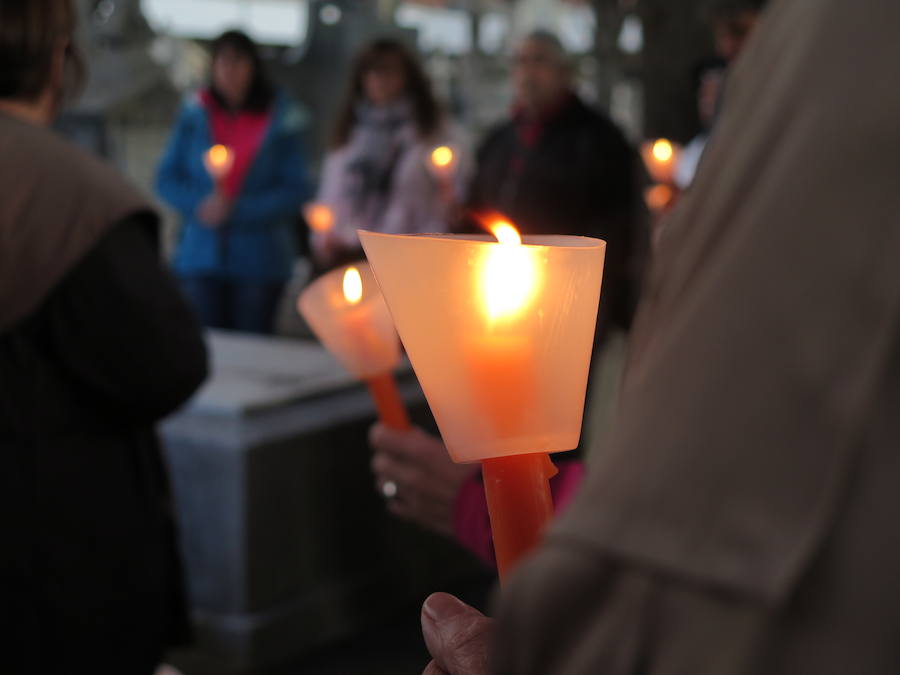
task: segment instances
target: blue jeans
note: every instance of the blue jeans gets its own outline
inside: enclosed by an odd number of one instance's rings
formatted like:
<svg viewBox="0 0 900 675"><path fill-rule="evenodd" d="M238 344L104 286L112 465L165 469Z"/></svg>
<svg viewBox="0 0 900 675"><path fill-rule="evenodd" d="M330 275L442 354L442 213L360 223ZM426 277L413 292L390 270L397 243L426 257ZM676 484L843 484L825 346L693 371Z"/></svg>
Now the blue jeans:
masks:
<svg viewBox="0 0 900 675"><path fill-rule="evenodd" d="M276 311L285 286L285 282L238 280L215 277L184 277L180 280L183 291L195 309L202 323L205 327L252 333L269 334L273 332Z"/></svg>

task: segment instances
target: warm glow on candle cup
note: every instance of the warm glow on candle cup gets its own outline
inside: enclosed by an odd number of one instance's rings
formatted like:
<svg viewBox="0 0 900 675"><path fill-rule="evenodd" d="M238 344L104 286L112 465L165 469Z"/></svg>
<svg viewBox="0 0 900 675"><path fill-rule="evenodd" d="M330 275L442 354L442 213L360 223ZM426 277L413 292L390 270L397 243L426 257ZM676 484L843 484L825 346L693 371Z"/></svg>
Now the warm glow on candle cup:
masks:
<svg viewBox="0 0 900 675"><path fill-rule="evenodd" d="M663 138L644 142L641 147L641 155L647 170L654 182L659 183L669 183L673 181L675 169L680 158L681 146L666 139Z"/></svg>
<svg viewBox="0 0 900 675"><path fill-rule="evenodd" d="M358 233L453 461L473 462L514 455L557 452L574 449L578 445L602 279L605 243L597 239L563 236L524 237L524 245L503 244L486 235L391 235L362 231Z"/></svg>
<svg viewBox="0 0 900 675"><path fill-rule="evenodd" d="M320 340L349 372L357 378L364 379L393 370L400 361L399 341L391 317L369 265L361 261L337 269L319 278L304 290L298 298L298 310ZM346 274L351 268L358 271L358 275ZM345 296L345 277L350 298ZM359 288L351 280L355 277L360 283Z"/></svg>

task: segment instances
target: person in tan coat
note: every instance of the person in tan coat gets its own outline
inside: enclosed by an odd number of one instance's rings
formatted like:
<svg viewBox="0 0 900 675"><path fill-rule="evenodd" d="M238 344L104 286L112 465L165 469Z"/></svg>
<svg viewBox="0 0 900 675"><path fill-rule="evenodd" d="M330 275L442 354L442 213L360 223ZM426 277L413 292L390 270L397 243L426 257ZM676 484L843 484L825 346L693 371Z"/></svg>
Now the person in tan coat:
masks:
<svg viewBox="0 0 900 675"><path fill-rule="evenodd" d="M594 463L576 500L502 590L495 623L447 595L431 596L423 610L423 629L434 660L427 673L544 675L807 674L876 675L900 672L900 529L895 521L900 509L900 214L900 3L872 0L776 0L735 65L719 126L700 166L694 188L671 216L639 311L616 431Z"/></svg>

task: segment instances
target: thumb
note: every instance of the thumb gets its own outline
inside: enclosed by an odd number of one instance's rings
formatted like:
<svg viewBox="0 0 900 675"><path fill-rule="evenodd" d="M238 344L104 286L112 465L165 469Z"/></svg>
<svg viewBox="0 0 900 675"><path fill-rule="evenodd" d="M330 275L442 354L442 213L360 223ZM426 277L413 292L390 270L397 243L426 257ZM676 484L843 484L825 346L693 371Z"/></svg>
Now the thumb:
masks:
<svg viewBox="0 0 900 675"><path fill-rule="evenodd" d="M424 639L436 665L450 675L487 675L489 671L488 662L489 645L493 622L473 608L463 603L450 594L437 593L430 596L424 603L421 617Z"/></svg>

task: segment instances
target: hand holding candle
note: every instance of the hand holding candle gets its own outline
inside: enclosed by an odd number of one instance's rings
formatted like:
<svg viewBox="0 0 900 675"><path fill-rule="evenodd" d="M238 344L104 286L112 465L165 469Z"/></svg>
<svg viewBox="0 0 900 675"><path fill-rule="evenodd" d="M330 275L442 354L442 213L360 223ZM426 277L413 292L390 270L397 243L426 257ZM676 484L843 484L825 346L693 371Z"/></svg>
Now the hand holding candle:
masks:
<svg viewBox="0 0 900 675"><path fill-rule="evenodd" d="M655 183L669 184L673 182L674 174L681 152L681 147L664 138L645 142L641 147L641 155L648 172Z"/></svg>
<svg viewBox="0 0 900 675"><path fill-rule="evenodd" d="M204 165L214 184L214 191L198 207L197 216L200 221L210 227L216 228L222 225L227 219L231 210L231 200L227 197L224 184L234 164L234 152L228 146L217 144L205 152L203 158Z"/></svg>
<svg viewBox="0 0 900 675"><path fill-rule="evenodd" d="M458 462L482 462L498 564L502 577L537 542L552 513L548 481L553 470L546 453L573 449L578 445L603 266L604 241L578 237L531 237L522 243L511 224L498 221L493 229L499 241L477 236L424 235L416 236L360 232L360 237L452 458Z"/></svg>
<svg viewBox="0 0 900 675"><path fill-rule="evenodd" d="M217 189L221 189L221 185L228 175L234 164L234 153L232 149L224 145L218 144L211 147L204 155L204 165L207 171L215 183Z"/></svg>
<svg viewBox="0 0 900 675"><path fill-rule="evenodd" d="M457 154L450 146L442 145L433 149L429 157L428 166L437 181L441 196L447 204L455 201L453 185L458 162Z"/></svg>
<svg viewBox="0 0 900 675"><path fill-rule="evenodd" d="M400 361L399 341L389 313L368 264L360 262L339 268L321 277L304 290L298 299L298 310L321 341L351 374L366 382L384 424L394 429L407 429L411 424L391 373Z"/></svg>

